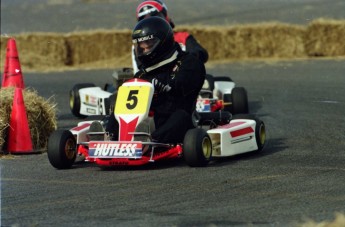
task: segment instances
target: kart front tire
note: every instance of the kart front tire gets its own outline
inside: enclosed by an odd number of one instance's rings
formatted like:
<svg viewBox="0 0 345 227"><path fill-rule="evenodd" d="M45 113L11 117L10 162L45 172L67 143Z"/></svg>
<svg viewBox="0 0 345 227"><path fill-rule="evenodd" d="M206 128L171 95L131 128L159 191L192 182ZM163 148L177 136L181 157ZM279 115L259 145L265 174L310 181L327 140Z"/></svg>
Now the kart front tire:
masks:
<svg viewBox="0 0 345 227"><path fill-rule="evenodd" d="M113 113L114 113L116 100L117 96L114 94L110 95L110 96L108 100L109 102L109 106L107 115L109 115Z"/></svg>
<svg viewBox="0 0 345 227"><path fill-rule="evenodd" d="M57 130L52 133L49 138L48 143L48 147L47 152L49 161L52 166L58 169L67 169L71 168L71 167L75 161L76 160L77 152L76 140L73 135L69 130Z"/></svg>
<svg viewBox="0 0 345 227"><path fill-rule="evenodd" d="M188 131L187 132L184 138L183 148L183 152L184 158L187 164L192 167L203 167L207 165L211 159L212 155L212 144L211 140L209 136L205 130L201 128L196 128Z"/></svg>
<svg viewBox="0 0 345 227"><path fill-rule="evenodd" d="M69 95L69 99L70 109L73 115L79 118L85 118L88 116L80 114L81 102L79 92L80 89L85 88L91 87L95 87L95 84L91 83L84 83L80 84L76 84L70 91Z"/></svg>

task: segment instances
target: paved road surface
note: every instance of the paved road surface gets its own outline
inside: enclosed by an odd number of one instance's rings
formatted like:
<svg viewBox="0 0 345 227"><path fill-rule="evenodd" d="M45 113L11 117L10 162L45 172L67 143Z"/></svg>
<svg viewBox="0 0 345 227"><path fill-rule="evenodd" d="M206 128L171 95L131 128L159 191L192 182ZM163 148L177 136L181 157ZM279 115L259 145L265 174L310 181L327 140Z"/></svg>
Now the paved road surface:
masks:
<svg viewBox="0 0 345 227"><path fill-rule="evenodd" d="M345 213L345 89L345 61L321 60L308 61L284 62L274 64L244 63L222 65L207 70L215 75L230 75L238 85L246 87L249 93L250 107L266 124L268 133L268 145L261 155L243 155L213 162L206 168L190 168L182 162L165 163L137 169L118 169L111 171L103 171L96 166L79 164L67 171L56 171L49 163L45 153L39 155L17 156L13 159L1 159L1 226L195 226L290 226L307 218L317 221L332 220L336 211ZM96 3L84 0L1 0L1 35L35 31L52 32L67 32L100 28L131 28L135 25L134 10L138 1L101 0ZM344 20L345 4L344 0L258 0L166 0L171 15L177 24L218 24L251 23L266 21L276 21L299 24L306 24L316 18L325 17ZM78 71L43 74L24 72L26 86L37 89L39 94L47 98L54 95L59 107L59 128L73 127L77 121L70 113L68 107L68 92L72 85L84 81L93 82L100 86L110 80L110 70Z"/></svg>

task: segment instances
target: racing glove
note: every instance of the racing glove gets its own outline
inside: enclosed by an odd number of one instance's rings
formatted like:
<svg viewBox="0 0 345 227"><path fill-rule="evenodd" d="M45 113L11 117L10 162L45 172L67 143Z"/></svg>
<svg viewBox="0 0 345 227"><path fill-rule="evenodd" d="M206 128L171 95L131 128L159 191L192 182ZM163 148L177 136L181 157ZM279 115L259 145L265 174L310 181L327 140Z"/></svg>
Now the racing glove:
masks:
<svg viewBox="0 0 345 227"><path fill-rule="evenodd" d="M136 74L135 72L134 78L138 78L145 79L146 73L146 71L142 69L140 69Z"/></svg>
<svg viewBox="0 0 345 227"><path fill-rule="evenodd" d="M169 92L172 88L169 84L165 84L159 81L158 79L154 78L152 80L152 85L153 83L154 87L156 93L160 93Z"/></svg>

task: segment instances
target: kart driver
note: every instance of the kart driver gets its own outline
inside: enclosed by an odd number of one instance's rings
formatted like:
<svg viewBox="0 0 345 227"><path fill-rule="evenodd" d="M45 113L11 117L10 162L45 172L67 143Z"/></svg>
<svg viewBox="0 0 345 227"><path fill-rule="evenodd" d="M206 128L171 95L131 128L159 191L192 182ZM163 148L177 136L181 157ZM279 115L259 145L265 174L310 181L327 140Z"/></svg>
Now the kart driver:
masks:
<svg viewBox="0 0 345 227"><path fill-rule="evenodd" d="M175 26L172 20L168 15L166 5L162 1L158 0L146 0L139 4L136 10L136 17L138 21L140 21L145 18L152 16L156 16L164 18L168 22L173 29ZM204 63L206 63L208 59L208 53L197 41L192 35L187 32L174 32L174 37L175 41L179 43L183 51L187 51L194 55L198 58ZM132 54L132 65L135 74L138 70L138 65L140 68L140 62L134 53L134 48Z"/></svg>
<svg viewBox="0 0 345 227"><path fill-rule="evenodd" d="M151 135L154 141L165 143L182 143L186 132L190 129L194 127L192 120L192 114L196 106L196 101L204 81L206 72L204 64L195 55L182 51L181 47L174 39L173 30L167 21L159 17L154 16L139 21L135 27L132 34L132 38L135 54L141 63L139 71L133 77L143 79L153 83L155 89L153 99L151 105L151 109L154 113L155 130ZM109 121L106 131L116 133L118 132L111 130L115 120L113 116Z"/></svg>

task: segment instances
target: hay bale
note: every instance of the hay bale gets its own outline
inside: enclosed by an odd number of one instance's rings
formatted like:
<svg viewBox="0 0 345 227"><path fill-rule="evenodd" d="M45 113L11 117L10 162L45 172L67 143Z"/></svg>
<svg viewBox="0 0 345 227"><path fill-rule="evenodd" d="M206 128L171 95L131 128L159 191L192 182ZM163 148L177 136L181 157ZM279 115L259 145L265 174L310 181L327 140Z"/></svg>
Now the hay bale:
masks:
<svg viewBox="0 0 345 227"><path fill-rule="evenodd" d="M13 88L10 92L9 89L0 89L0 152L5 142L5 139L7 134L7 130L9 126L9 121L12 107L13 93ZM12 101L9 97L10 95L9 93L11 92L12 97Z"/></svg>
<svg viewBox="0 0 345 227"><path fill-rule="evenodd" d="M38 96L37 92L32 89L24 89L23 92L24 102L25 106L34 150L42 150L46 149L49 136L53 131L57 129L56 109L56 105L51 98L46 100L42 97ZM1 99L0 106L0 151L3 147L8 134L9 125L14 93L14 88L12 87L0 88L0 95Z"/></svg>
<svg viewBox="0 0 345 227"><path fill-rule="evenodd" d="M60 67L65 65L68 61L68 54L66 46L65 38L59 34L53 33L23 33L25 34L20 34L13 37L5 37L1 36L1 56L6 56L6 50L7 42L9 38L15 38L18 50L19 56L20 61L24 68L29 70L32 69L43 71L48 68L53 67ZM3 68L4 62L1 62L1 68Z"/></svg>
<svg viewBox="0 0 345 227"><path fill-rule="evenodd" d="M345 20L331 20L319 19L306 26L293 25L275 22L227 26L177 26L176 31L188 31L209 51L209 60L233 60L271 58L298 58L312 56L321 56L334 57L345 56ZM104 30L82 31L65 34L47 33L36 33L15 35L23 71L57 71L75 69L112 68L131 65L131 31L126 29L120 30ZM1 36L0 42L1 46L1 56L5 56L6 42L8 38ZM0 66L3 69L3 60Z"/></svg>
<svg viewBox="0 0 345 227"><path fill-rule="evenodd" d="M116 32L105 30L98 30L94 31L89 31L85 32L73 33L66 35L66 41L67 41L70 60L69 64L74 66L86 63L98 61L111 59L119 57L119 58L128 53L130 53L131 48L131 44L130 31L124 30L116 31Z"/></svg>
<svg viewBox="0 0 345 227"><path fill-rule="evenodd" d="M303 223L297 223L296 226L299 227L340 227L345 226L345 216L343 213L337 212L336 211L334 220L328 221L317 222L313 220L307 220Z"/></svg>
<svg viewBox="0 0 345 227"><path fill-rule="evenodd" d="M305 48L308 56L321 56L330 57L341 56L345 56L345 20L332 20L318 19L309 24L306 35L305 40Z"/></svg>
<svg viewBox="0 0 345 227"><path fill-rule="evenodd" d="M280 23L261 23L263 24L243 25L239 26L219 27L194 28L186 27L177 29L180 30L187 30L209 51L210 60L238 59L255 58L292 58L305 56L304 43L303 44L304 38L305 30L302 26L282 24Z"/></svg>

